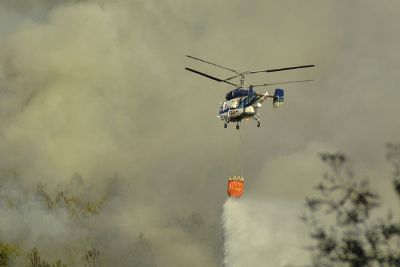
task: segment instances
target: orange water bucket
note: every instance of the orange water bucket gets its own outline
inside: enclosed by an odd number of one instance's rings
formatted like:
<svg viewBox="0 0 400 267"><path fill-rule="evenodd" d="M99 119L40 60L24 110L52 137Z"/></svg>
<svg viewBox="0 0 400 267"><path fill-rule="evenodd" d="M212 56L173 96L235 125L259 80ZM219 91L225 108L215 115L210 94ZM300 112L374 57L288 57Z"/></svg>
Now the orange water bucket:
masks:
<svg viewBox="0 0 400 267"><path fill-rule="evenodd" d="M234 177L229 177L227 187L227 192L229 197L232 197L239 198L242 196L244 189L244 178L240 176L232 176Z"/></svg>

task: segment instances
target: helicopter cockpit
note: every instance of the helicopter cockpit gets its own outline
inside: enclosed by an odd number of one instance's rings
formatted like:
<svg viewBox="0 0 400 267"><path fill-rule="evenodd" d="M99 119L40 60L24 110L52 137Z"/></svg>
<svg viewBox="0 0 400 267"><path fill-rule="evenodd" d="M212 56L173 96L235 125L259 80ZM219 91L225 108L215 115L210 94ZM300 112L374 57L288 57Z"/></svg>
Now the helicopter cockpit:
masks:
<svg viewBox="0 0 400 267"><path fill-rule="evenodd" d="M238 88L228 92L225 97L226 101L227 99L228 101L233 99L236 98L249 95L249 90L244 89L240 88Z"/></svg>
<svg viewBox="0 0 400 267"><path fill-rule="evenodd" d="M226 96L226 100L228 100L228 101L232 99L241 97L246 96L253 94L254 90L253 92L252 88L250 89L237 88L237 89L232 90L227 93Z"/></svg>

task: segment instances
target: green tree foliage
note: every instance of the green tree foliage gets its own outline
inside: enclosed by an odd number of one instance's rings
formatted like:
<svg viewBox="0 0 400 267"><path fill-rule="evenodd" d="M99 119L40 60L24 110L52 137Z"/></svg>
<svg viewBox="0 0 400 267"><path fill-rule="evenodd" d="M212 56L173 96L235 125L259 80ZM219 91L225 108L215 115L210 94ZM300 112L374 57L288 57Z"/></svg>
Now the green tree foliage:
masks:
<svg viewBox="0 0 400 267"><path fill-rule="evenodd" d="M104 197L96 202L88 201L85 197L87 188L84 187L82 177L78 174L74 174L70 182L70 184L65 186L64 190L60 190L56 192L55 196L53 197L47 192L44 185L40 183L37 186L36 191L36 195L46 206L49 210L53 210L58 208L62 208L67 210L70 215L74 217L78 217L88 215L95 215L99 213L103 206L105 202L106 198Z"/></svg>
<svg viewBox="0 0 400 267"><path fill-rule="evenodd" d="M28 252L28 267L66 267L66 265L61 262L62 261L58 259L55 263L51 264L41 259L39 252L36 248L33 248L29 254Z"/></svg>
<svg viewBox="0 0 400 267"><path fill-rule="evenodd" d="M13 258L18 255L18 250L15 246L8 244L0 242L0 266L10 266L10 264Z"/></svg>
<svg viewBox="0 0 400 267"><path fill-rule="evenodd" d="M56 261L56 262L52 264L52 267L66 267L66 265L62 263L63 262L59 259L57 260Z"/></svg>
<svg viewBox="0 0 400 267"><path fill-rule="evenodd" d="M342 154L320 154L321 160L329 166L331 171L323 176L322 180L316 187L316 196L306 198L306 208L302 220L309 226L310 236L313 241L313 245L309 247L312 254L312 267L336 267L345 266L351 267L374 266L387 266L400 267L400 222L395 222L391 213L384 219L375 219L370 216L380 205L379 196L371 188L367 180L357 178L348 167L347 158ZM400 195L399 187L400 183L400 145L388 145L388 159L395 168L393 184L396 192Z"/></svg>
<svg viewBox="0 0 400 267"><path fill-rule="evenodd" d="M91 248L93 249L88 250L85 252L83 257L82 258L83 261L85 266L90 267L96 267L100 266L100 251L95 248Z"/></svg>
<svg viewBox="0 0 400 267"><path fill-rule="evenodd" d="M42 264L39 252L38 251L36 248L33 248L31 252L28 255L28 257L30 265L27 266L34 267L42 267Z"/></svg>
<svg viewBox="0 0 400 267"><path fill-rule="evenodd" d="M60 185L60 189L52 193L47 190L44 184L38 183L35 190L31 190L18 185L21 193L26 190L23 194L34 194L37 200L41 202L45 208L46 208L50 211L56 211L59 209L65 209L72 217L79 218L89 216L96 215L100 212L104 205L106 200L106 196L97 199L97 201L93 201L91 196L94 196L91 193L93 189L84 186L82 178L79 174L74 174L74 175L68 184ZM6 187L0 194L0 203L1 205L10 209L17 209L26 202L23 202L13 199L12 194L8 194ZM26 200L31 198L22 198Z"/></svg>

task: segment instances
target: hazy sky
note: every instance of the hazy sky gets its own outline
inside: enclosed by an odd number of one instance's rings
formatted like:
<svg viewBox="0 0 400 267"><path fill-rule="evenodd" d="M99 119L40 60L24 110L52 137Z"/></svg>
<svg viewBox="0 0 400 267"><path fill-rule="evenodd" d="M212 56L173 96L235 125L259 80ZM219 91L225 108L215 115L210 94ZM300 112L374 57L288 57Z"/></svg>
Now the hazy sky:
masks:
<svg viewBox="0 0 400 267"><path fill-rule="evenodd" d="M108 195L104 209L97 217L78 222L46 213L33 199L23 197L22 212L9 212L1 205L0 239L29 247L37 245L50 260L57 255L71 264L78 264L66 255L85 246L99 247L110 262L120 260L119 264L129 266L130 247L142 232L152 245L151 264L162 266L219 266L222 260L221 218L222 206L226 198L226 180L232 169L231 157L239 134L232 126L225 130L216 117L218 103L231 88L185 71L187 66L221 77L229 77L230 73L184 58L188 54L241 70L273 68L316 63L316 68L270 74L257 74L250 82L273 82L302 79L315 79L312 83L286 85L286 102L281 109L272 109L272 103L265 103L261 113L262 125L259 129L253 121L243 123L241 132L244 144L244 174L247 185L244 201L249 204L255 199L270 208L260 211L253 208L245 214L266 214L253 219L256 226L279 230L283 241L289 230L297 229L297 219L303 199L324 170L317 156L317 152L340 151L349 155L356 170L371 177L372 183L381 193L390 190L390 167L385 160L385 142L398 142L399 120L400 44L400 1L292 1L180 1L176 0L118 1L95 0L81 1L28 1L3 0L0 5L0 179L3 193L15 188L15 195L34 190L37 183L43 183L51 190L69 182L74 173L79 173L87 186L99 196ZM271 246L260 244L259 249L272 257L275 253ZM290 216L294 225L276 227ZM49 246L56 236L62 246ZM387 202L395 196L388 193L383 197ZM40 227L29 224L32 218ZM281 240L277 245L286 247ZM293 255L300 253L293 248Z"/></svg>

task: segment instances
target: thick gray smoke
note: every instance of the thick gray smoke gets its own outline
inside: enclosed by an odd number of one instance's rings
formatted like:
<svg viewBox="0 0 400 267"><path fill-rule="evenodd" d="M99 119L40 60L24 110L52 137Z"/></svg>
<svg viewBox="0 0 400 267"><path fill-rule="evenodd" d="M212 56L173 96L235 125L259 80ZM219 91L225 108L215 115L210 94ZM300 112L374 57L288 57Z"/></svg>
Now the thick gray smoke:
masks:
<svg viewBox="0 0 400 267"><path fill-rule="evenodd" d="M85 1L25 1L5 0L0 3L0 86L0 182L2 202L0 206L0 241L13 243L27 250L36 245L44 258L53 261L58 257L71 266L80 266L82 250L97 247L105 266L219 266L223 258L220 218L225 196L226 179L233 163L229 161L236 139L232 127L225 130L216 118L216 106L229 88L184 71L186 65L222 77L230 76L226 72L186 60L183 55L190 54L238 69L259 69L316 63L316 69L254 76L252 82L274 82L302 79L316 79L313 83L286 86L287 102L280 110L274 110L267 104L262 112L262 126L259 130L250 122L243 125L246 195L253 196L242 203L227 203L225 208L243 205L246 215L256 219L251 234L258 230L266 234L280 226L283 220L297 221L297 208L321 172L315 153L322 151L343 151L355 159L354 166L372 177L390 171L384 160L384 143L398 139L399 123L399 56L397 52L400 42L397 32L399 1L354 1L350 3L311 0L297 3L290 1L186 1L170 0L124 1L91 0ZM82 211L85 202L98 204L105 198L97 215L70 216L68 207L60 206L50 209L38 192L39 183L54 202L58 193L66 191ZM282 235L277 247L260 242L257 250L269 252L286 245L284 241L290 235L301 244L304 238L294 237L297 226L292 225ZM264 208L275 215L273 221L258 216L256 209ZM277 264L288 262L299 254L294 250L285 258L270 259ZM375 183L380 190L390 190L387 184L376 178ZM242 222L242 227L251 222L248 217L241 221L227 215L227 221ZM71 190L71 183L77 175L83 179L80 185ZM233 234L227 240L226 246L235 246ZM254 253L255 264L262 253Z"/></svg>
<svg viewBox="0 0 400 267"><path fill-rule="evenodd" d="M224 266L229 267L252 266L256 267L267 266L285 266L295 263L299 265L307 263L308 256L303 249L306 233L300 222L292 216L301 208L301 204L295 204L290 201L264 198L260 199L245 197L242 199L228 199L224 204L222 217L224 232Z"/></svg>

